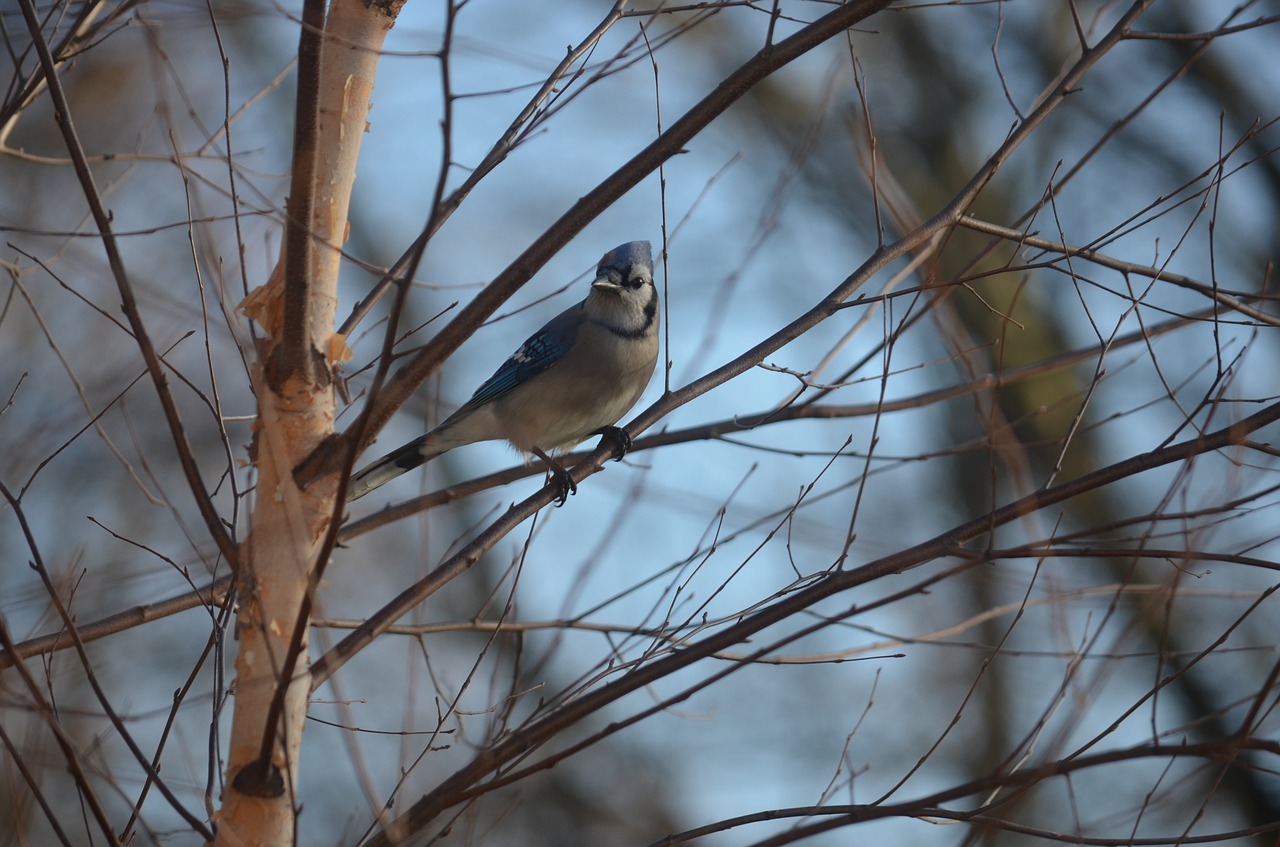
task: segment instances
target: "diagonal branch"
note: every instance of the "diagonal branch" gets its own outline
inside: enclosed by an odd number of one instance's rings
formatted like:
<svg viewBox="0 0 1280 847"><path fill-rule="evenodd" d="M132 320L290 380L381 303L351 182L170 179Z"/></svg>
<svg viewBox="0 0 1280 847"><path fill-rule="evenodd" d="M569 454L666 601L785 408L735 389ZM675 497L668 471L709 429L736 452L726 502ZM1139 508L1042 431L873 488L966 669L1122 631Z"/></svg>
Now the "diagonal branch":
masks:
<svg viewBox="0 0 1280 847"><path fill-rule="evenodd" d="M78 636L74 619L58 594L50 578L21 504L1 482L0 494L8 503L18 522L32 557L31 566L38 573L61 620L65 631L75 644L78 659L85 672L85 677L100 706L123 742L175 811L198 833L207 838L212 838L212 833L202 820L184 807L167 783L158 779L156 768L146 756L115 710L95 674L83 643ZM56 736L60 729L51 724ZM6 647L10 646L6 636ZM68 762L74 769L74 762Z"/></svg>
<svg viewBox="0 0 1280 847"><path fill-rule="evenodd" d="M980 551L965 546L1026 515L1137 474L1246 442L1251 433L1280 420L1280 403L1273 403L1251 416L1213 432L1140 454L1047 489L1042 489L957 526L933 538L857 568L835 571L817 582L751 614L734 625L570 701L486 749L417 802L395 823L394 832L413 832L445 810L491 789L495 783L481 781L507 764L520 759L572 725L625 696L704 659L750 639L754 634L793 616L834 595L944 557L961 555L969 561L960 567L974 567L985 560ZM671 699L612 725L592 738L597 741L677 702ZM721 677L751 663L754 655L714 677ZM454 559L461 559L493 529L493 526ZM392 843L379 835L367 847ZM314 680L322 679L321 663L316 663ZM529 500L552 498L549 491ZM343 648L341 642L325 658Z"/></svg>
<svg viewBox="0 0 1280 847"><path fill-rule="evenodd" d="M937 817L948 820L990 822L989 811L1007 803L1007 799L968 810L946 809L937 804L985 794L997 788L1012 788L1019 792L1033 788L1052 776L1065 776L1116 763L1152 758L1219 760L1225 752L1250 750L1275 754L1279 752L1274 741L1253 737L1242 739L1215 739L1195 744L1145 744L1109 751L1088 757L1047 762L1036 767L1015 772L990 774L914 800L891 804L846 804L775 809L738 816L672 835L652 843L649 847L670 847L748 824L792 818L822 818L817 821L800 824L771 839L755 842L752 847L790 843L845 826L896 817L923 820ZM1221 842L1274 831L1280 823L1228 832L1189 837L1139 838L1130 837L1122 839L1089 838L1075 832L1068 836L1006 821L998 821L997 826L1012 832L1037 836L1037 840L1056 840L1071 844L1102 845L1159 845Z"/></svg>
<svg viewBox="0 0 1280 847"><path fill-rule="evenodd" d="M831 12L777 44L767 46L737 69L648 146L574 204L468 304L439 333L394 374L371 407L358 448L366 446L393 415L434 372L491 315L592 220L671 157L680 153L686 144L715 119L766 77L828 40L890 5L893 0L856 0ZM302 484L326 472L334 472L347 452L348 433L327 443L296 472Z"/></svg>
<svg viewBox="0 0 1280 847"><path fill-rule="evenodd" d="M111 226L111 219L103 205L74 125L65 94L56 70L56 65L40 27L33 0L18 0L41 62L57 122L71 157L77 177L95 223L122 301L122 308L129 323L161 404L179 460L205 525L222 555L235 569L238 565L238 550L213 504L188 441L181 418L160 358L147 332Z"/></svg>
<svg viewBox="0 0 1280 847"><path fill-rule="evenodd" d="M622 16L627 0L617 0L614 6L592 32L576 47L571 48L534 95L490 149L478 165L471 169L461 185L432 207L431 217L425 228L400 258L393 263L367 296L355 304L351 313L339 329L339 334L348 335L393 284L411 276L428 242L451 216L481 180L506 158L524 132L528 123L536 116L546 99L556 92L571 68L594 48L602 37ZM444 176L451 164L445 155L438 189L444 189ZM446 91L445 109L449 108L450 92Z"/></svg>
<svg viewBox="0 0 1280 847"><path fill-rule="evenodd" d="M121 16L131 3L124 3L111 10L105 21L98 22L99 16L108 8L105 0L89 0L78 9L75 20L60 43L50 52L60 65L79 53L93 38L102 27ZM22 81L19 76L20 70L18 58L14 57L15 83L10 87L8 100L0 104L0 148L7 148L10 135L16 127L19 119L30 106L36 102L45 89L46 74L34 74ZM27 51L23 49L23 59Z"/></svg>
<svg viewBox="0 0 1280 847"><path fill-rule="evenodd" d="M40 684L22 662L17 664L17 673L31 695L35 711L45 721L64 757L66 768L74 780L80 798L110 844L120 844L107 814L84 769L82 758L76 750L74 742L70 734L56 718L55 711L41 694ZM0 643L7 652L12 652L16 646L2 617L0 617ZM6 734L5 739L6 748L10 744Z"/></svg>

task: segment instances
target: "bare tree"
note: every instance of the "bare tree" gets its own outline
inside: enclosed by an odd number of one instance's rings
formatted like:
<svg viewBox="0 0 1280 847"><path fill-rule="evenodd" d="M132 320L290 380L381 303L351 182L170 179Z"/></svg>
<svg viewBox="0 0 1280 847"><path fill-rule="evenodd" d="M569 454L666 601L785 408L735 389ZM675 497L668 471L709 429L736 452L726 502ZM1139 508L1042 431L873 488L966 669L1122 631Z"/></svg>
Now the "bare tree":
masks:
<svg viewBox="0 0 1280 847"><path fill-rule="evenodd" d="M1231 7L1191 0L641 4L548 8L505 2L178 5L20 0L2 21L12 73L0 107L0 196L8 290L0 320L7 437L0 489L7 504L0 588L0 724L3 843L427 844L844 844L852 836L896 843L1273 844L1277 837L1277 529L1276 226L1280 7L1256 0ZM557 510L558 485L496 445L455 450L354 505L344 503L351 469L444 417L532 328L582 292L584 272L613 243L649 238L660 248L665 364L625 426L634 441L624 465L591 443L568 460L579 491Z"/></svg>

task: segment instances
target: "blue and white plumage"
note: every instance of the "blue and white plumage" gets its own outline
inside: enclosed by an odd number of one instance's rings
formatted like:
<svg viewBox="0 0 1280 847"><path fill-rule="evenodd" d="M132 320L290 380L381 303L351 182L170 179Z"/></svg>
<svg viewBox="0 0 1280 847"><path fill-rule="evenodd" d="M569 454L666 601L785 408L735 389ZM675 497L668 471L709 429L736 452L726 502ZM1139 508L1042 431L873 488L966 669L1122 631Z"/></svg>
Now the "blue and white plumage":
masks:
<svg viewBox="0 0 1280 847"><path fill-rule="evenodd" d="M480 441L506 440L523 453L539 456L568 489L572 487L551 454L566 451L595 433L616 437L620 451L630 444L625 433L613 426L636 402L649 382L657 362L659 317L650 242L637 241L624 244L603 255L587 298L553 318L529 339L477 390L470 400L434 429L352 475L347 499L355 500L392 479L453 448Z"/></svg>

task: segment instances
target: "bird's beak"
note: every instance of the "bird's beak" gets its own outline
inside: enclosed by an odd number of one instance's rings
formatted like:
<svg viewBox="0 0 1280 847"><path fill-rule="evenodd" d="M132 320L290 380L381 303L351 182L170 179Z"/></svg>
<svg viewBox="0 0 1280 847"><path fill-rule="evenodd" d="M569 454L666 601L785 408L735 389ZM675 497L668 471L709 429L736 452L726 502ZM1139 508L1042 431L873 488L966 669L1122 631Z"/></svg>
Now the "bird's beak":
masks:
<svg viewBox="0 0 1280 847"><path fill-rule="evenodd" d="M607 277L599 277L591 284L594 289L616 293L622 291L622 286L617 283L613 282Z"/></svg>

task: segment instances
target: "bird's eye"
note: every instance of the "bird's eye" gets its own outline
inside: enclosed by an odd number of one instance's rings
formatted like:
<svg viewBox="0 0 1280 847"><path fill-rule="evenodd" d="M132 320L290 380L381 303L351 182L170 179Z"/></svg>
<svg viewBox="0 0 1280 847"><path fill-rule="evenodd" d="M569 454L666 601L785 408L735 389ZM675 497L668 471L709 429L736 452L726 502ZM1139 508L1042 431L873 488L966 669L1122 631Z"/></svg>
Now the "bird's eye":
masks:
<svg viewBox="0 0 1280 847"><path fill-rule="evenodd" d="M632 289L639 289L645 284L646 280L644 276L640 274L635 274L628 277L625 282L626 286Z"/></svg>

